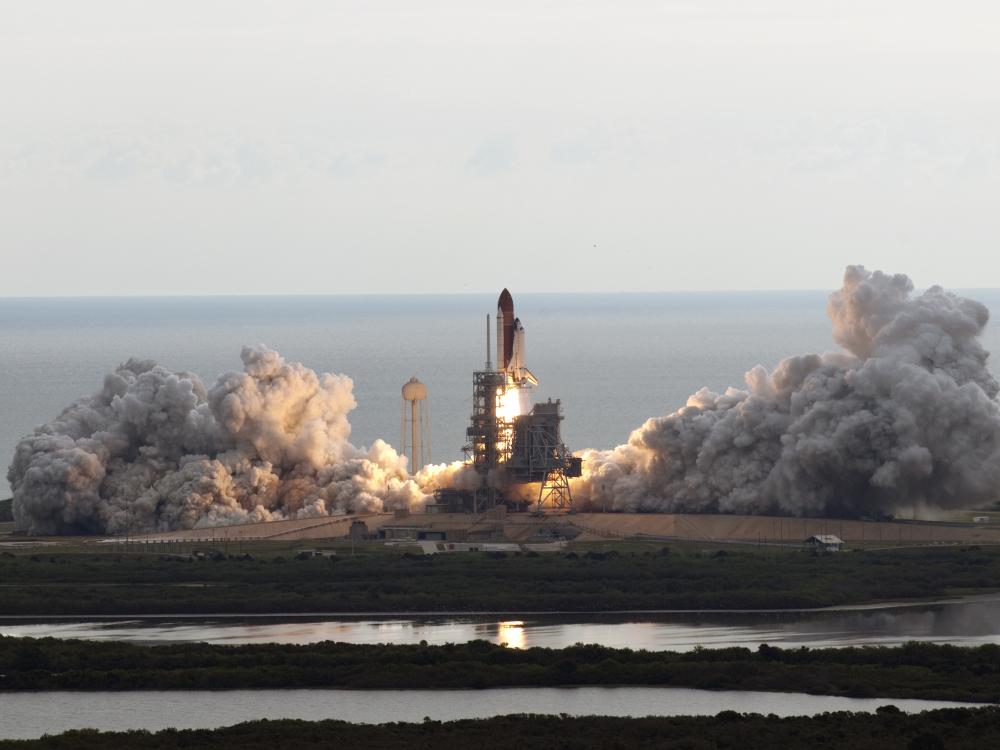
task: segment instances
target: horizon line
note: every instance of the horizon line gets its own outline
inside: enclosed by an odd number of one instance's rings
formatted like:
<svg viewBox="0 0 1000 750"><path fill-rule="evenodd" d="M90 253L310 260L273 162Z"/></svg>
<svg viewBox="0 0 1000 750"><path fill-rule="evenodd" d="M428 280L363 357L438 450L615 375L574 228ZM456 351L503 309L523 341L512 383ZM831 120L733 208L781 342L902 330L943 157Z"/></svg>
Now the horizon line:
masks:
<svg viewBox="0 0 1000 750"><path fill-rule="evenodd" d="M150 293L146 294L70 294L0 295L0 301L12 300L121 299L165 299L291 297L307 298L354 297L465 297L497 294L497 291L470 291L466 292L333 292L329 293L293 292ZM782 288L665 290L565 291L529 291L517 292L518 296L532 296L536 295L559 296L589 295L600 296L626 296L727 294L834 293L836 288L789 288ZM964 292L1000 291L1000 286L985 286L981 287L947 287L945 291ZM913 292L920 293L931 287L916 287Z"/></svg>

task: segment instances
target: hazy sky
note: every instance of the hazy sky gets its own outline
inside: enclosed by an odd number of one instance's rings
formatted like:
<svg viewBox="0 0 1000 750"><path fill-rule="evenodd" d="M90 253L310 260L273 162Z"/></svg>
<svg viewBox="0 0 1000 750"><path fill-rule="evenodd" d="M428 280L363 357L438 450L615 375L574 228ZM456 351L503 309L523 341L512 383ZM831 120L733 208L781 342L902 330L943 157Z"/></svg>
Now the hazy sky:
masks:
<svg viewBox="0 0 1000 750"><path fill-rule="evenodd" d="M919 286L1000 287L1000 4L992 1L838 0L603 2L435 2L428 0L333 2L0 0L0 291L1 295L418 292L486 291L506 284L519 291L587 291L818 288L836 287L847 262L909 273Z"/></svg>

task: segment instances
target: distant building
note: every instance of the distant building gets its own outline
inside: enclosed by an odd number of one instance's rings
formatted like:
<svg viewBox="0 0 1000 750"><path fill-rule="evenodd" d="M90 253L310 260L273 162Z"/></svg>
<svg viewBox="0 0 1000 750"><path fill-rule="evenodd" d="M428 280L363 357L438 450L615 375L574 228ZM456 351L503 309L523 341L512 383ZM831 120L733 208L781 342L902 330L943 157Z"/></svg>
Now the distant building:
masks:
<svg viewBox="0 0 1000 750"><path fill-rule="evenodd" d="M838 536L822 534L824 535L814 535L805 540L805 543L814 549L819 551L830 552L840 552L844 543Z"/></svg>
<svg viewBox="0 0 1000 750"><path fill-rule="evenodd" d="M448 553L477 552L497 552L510 553L533 552L559 552L565 549L566 543L562 541L543 543L530 543L526 544L514 543L479 542L452 542L425 540L417 542L425 555Z"/></svg>
<svg viewBox="0 0 1000 750"><path fill-rule="evenodd" d="M504 542L504 523L506 507L498 507L480 515L468 514L449 514L437 513L410 515L398 518L392 522L383 524L378 530L378 537L391 542L411 541L484 542Z"/></svg>
<svg viewBox="0 0 1000 750"><path fill-rule="evenodd" d="M990 523L990 516L976 516L972 518L974 523L986 524Z"/></svg>
<svg viewBox="0 0 1000 750"><path fill-rule="evenodd" d="M363 541L369 538L369 532L366 522L359 520L354 520L351 524L348 533L349 538L355 541Z"/></svg>

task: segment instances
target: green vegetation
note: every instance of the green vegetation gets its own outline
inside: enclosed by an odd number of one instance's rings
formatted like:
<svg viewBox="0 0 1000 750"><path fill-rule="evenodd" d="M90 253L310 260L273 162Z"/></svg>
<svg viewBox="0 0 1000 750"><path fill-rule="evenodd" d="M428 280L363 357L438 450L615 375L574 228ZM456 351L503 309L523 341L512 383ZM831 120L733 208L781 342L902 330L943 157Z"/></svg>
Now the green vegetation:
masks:
<svg viewBox="0 0 1000 750"><path fill-rule="evenodd" d="M294 556L210 555L204 559L151 555L33 551L0 552L0 612L11 615L37 615L491 611L496 612L682 609L800 608L894 599L921 598L996 590L1000 576L1000 548L922 548L816 555L800 551L717 550L703 553L694 548L637 545L632 552L572 552L564 554L460 554L431 556L383 553L304 559Z"/></svg>
<svg viewBox="0 0 1000 750"><path fill-rule="evenodd" d="M729 748L752 750L777 748L819 750L970 750L994 747L1000 732L1000 708L944 709L908 715L888 706L873 714L839 712L810 717L781 718L724 711L713 717L664 717L633 719L623 718L516 715L477 720L366 725L338 721L262 720L214 730L167 730L155 733L140 731L109 733L84 730L27 741L0 741L0 750L104 750L108 748L139 748L146 750L209 748L216 750L363 748L370 750L411 750L415 748L501 750L534 750L602 748L642 748L706 750Z"/></svg>
<svg viewBox="0 0 1000 750"><path fill-rule="evenodd" d="M677 686L707 689L765 690L865 697L913 698L1000 703L1000 646L988 645L972 648L913 643L900 648L782 649L762 646L756 651L740 648L701 650L686 653L635 651L586 644L562 649L535 648L518 650L479 641L454 645L357 645L328 642L308 645L262 644L235 646L188 644L142 646L127 643L0 637L0 690L86 690L311 688L398 689L581 685L636 685Z"/></svg>
<svg viewBox="0 0 1000 750"><path fill-rule="evenodd" d="M7 499L5 500L0 500L0 523L13 523L12 499Z"/></svg>

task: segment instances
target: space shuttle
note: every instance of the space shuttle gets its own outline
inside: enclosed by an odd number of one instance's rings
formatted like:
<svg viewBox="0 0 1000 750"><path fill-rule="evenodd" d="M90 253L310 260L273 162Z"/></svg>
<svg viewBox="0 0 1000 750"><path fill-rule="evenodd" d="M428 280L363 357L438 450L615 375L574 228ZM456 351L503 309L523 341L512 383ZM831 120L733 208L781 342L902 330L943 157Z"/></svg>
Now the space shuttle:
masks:
<svg viewBox="0 0 1000 750"><path fill-rule="evenodd" d="M537 385L538 381L525 365L525 331L519 319L515 316L512 297L505 287L498 298L496 322L497 326L497 363L498 371L506 373L516 385Z"/></svg>

